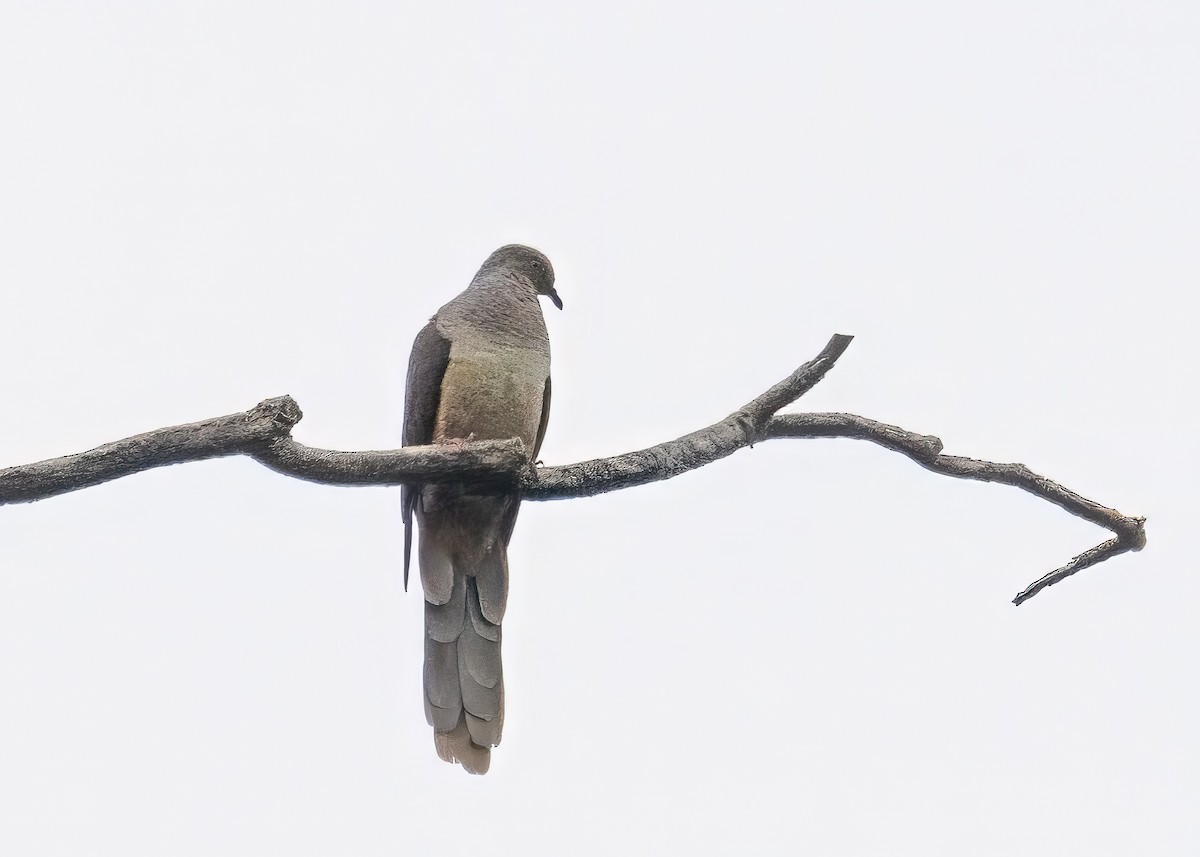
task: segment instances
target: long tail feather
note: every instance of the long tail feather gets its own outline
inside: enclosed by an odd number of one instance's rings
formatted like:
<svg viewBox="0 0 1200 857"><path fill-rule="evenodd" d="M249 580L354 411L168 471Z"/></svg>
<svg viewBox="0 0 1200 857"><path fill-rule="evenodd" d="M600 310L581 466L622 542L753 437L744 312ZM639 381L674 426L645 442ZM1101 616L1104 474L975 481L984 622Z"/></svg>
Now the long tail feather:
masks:
<svg viewBox="0 0 1200 857"><path fill-rule="evenodd" d="M496 545L474 575L469 575L455 567L447 552L440 551L435 541L422 542L420 555L423 579L438 595L445 594L445 602L438 604L426 599L424 688L426 719L434 729L435 745L441 758L461 764L470 773L486 773L490 763L490 749L501 741L504 700L500 626L486 619L479 582L488 577L494 593L502 591L495 580L508 578L503 546ZM444 581L425 575L426 567L450 572L449 592Z"/></svg>

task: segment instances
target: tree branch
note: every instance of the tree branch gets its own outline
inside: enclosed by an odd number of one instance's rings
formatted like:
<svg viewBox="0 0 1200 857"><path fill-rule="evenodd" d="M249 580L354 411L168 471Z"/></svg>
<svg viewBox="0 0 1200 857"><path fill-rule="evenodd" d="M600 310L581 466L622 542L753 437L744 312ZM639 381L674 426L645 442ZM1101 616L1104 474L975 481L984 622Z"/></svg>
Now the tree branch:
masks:
<svg viewBox="0 0 1200 857"><path fill-rule="evenodd" d="M264 400L249 411L160 429L110 443L80 453L0 470L0 506L35 501L108 482L121 477L162 466L242 454L250 456L276 472L313 482L335 485L384 486L415 482L459 481L478 485L483 490L515 487L528 464L520 439L401 448L397 450L345 452L308 447L293 440L289 433L302 417L302 411L289 395Z"/></svg>
<svg viewBox="0 0 1200 857"><path fill-rule="evenodd" d="M573 499L667 479L713 462L755 442L778 409L790 404L818 383L850 344L853 337L836 334L816 357L800 367L786 379L719 422L679 438L639 451L562 466L544 468L527 473L522 485L524 497L531 500Z"/></svg>
<svg viewBox="0 0 1200 857"><path fill-rule="evenodd" d="M776 414L818 383L847 348L853 337L836 334L817 356L776 385L718 423L648 449L564 466L531 468L519 439L407 447L397 450L345 452L308 447L293 440L290 432L303 416L298 404L288 396L268 399L246 412L165 428L110 443L85 452L0 470L0 505L36 501L165 465L243 454L282 474L326 485L391 486L407 483L461 482L478 491L521 491L524 499L540 501L583 497L671 478L766 439L843 437L867 440L907 456L928 469L948 476L1012 485L1058 505L1066 511L1113 531L1115 536L1031 584L1013 599L1017 605L1058 581L1109 558L1146 546L1145 519L1127 516L1081 496L1019 464L1004 464L941 454L942 441L855 415L838 413Z"/></svg>
<svg viewBox="0 0 1200 857"><path fill-rule="evenodd" d="M779 414L769 423L767 435L771 437L810 438L849 437L868 440L909 457L931 471L958 478L1011 485L1053 503L1068 512L1114 532L1117 536L1073 558L1069 563L1049 573L1028 586L1012 600L1018 606L1042 590L1088 567L1125 552L1138 551L1146 546L1145 518L1128 516L1081 496L1059 484L1035 473L1023 464L1005 464L941 454L942 442L937 437L912 433L900 428L849 414Z"/></svg>

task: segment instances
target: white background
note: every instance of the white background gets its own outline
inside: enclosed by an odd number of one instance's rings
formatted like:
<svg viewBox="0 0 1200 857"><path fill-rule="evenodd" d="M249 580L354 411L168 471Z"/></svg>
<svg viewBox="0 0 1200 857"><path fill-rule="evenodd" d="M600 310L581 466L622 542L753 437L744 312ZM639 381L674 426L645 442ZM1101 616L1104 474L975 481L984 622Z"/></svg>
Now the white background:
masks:
<svg viewBox="0 0 1200 857"><path fill-rule="evenodd" d="M237 458L168 468L36 504L0 509L0 852L9 855L760 854L1195 855L1200 835L1195 409L1200 7L1188 2L676 4L66 3L9 1L0 6L0 466L61 455L152 428L247 409L264 397L290 392L307 413L295 436L317 447L386 449L398 444L407 353L417 330L499 244L529 242L555 261L565 312L548 307L556 396L543 457L550 465L635 449L719 420L816 353L834 331L858 338L802 409L851 411L941 436L952 453L1023 463L1125 513L1149 515L1149 547L1073 578L1015 609L1012 594L1108 534L1018 490L935 477L898 455L855 441L773 441L672 481L586 500L526 505L512 548L513 588L505 630L506 732L485 778L439 762L420 704L421 596L401 593L398 490L314 487Z"/></svg>

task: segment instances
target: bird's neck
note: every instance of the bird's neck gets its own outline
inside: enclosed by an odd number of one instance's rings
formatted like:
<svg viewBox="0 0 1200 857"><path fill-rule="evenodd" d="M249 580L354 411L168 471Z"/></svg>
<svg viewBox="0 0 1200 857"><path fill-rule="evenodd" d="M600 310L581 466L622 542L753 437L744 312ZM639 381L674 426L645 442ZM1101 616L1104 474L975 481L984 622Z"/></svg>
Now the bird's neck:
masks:
<svg viewBox="0 0 1200 857"><path fill-rule="evenodd" d="M535 290L527 281L504 275L497 275L492 277L478 278L469 286L469 291L478 290L486 293L486 299L469 302L471 322L476 329L486 333L490 340L524 346L547 342L547 332L539 300Z"/></svg>

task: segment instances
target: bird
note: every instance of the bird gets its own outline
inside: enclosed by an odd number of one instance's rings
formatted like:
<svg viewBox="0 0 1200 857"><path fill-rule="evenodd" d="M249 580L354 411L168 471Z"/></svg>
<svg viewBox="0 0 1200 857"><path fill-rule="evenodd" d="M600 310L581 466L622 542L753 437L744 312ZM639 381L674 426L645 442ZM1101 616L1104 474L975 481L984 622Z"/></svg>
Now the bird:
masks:
<svg viewBox="0 0 1200 857"><path fill-rule="evenodd" d="M491 748L500 742L505 712L501 653L501 627L507 600L509 576L507 552L520 504L519 493L482 494L458 483L404 485L402 499L405 534L404 584L407 591L414 519L419 533L417 557L424 598L425 629L423 682L426 719L434 730L435 747L442 760L459 763L469 773L485 774L490 766ZM559 310L563 309L550 260L536 249L516 244L500 247L487 258L465 290L440 308L416 337L408 364L402 445L451 444L479 440L520 438L532 462L536 460L546 432L551 396L549 337L538 297L547 296Z"/></svg>

